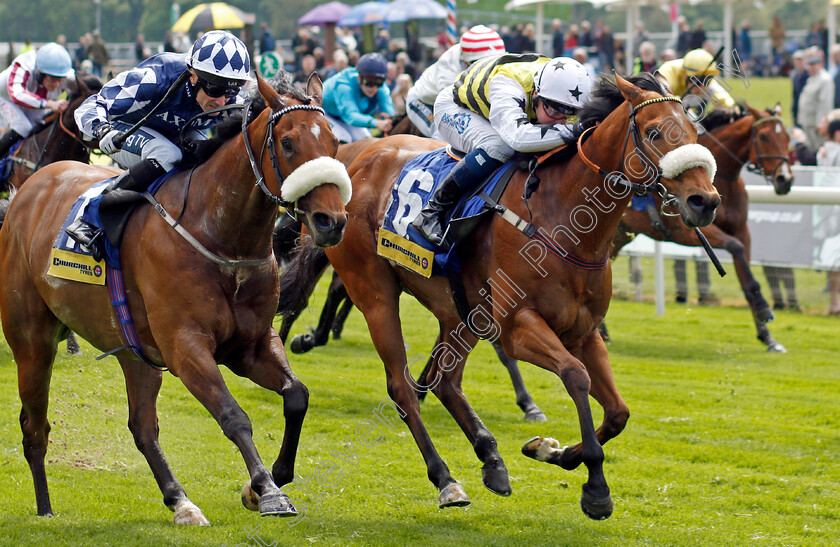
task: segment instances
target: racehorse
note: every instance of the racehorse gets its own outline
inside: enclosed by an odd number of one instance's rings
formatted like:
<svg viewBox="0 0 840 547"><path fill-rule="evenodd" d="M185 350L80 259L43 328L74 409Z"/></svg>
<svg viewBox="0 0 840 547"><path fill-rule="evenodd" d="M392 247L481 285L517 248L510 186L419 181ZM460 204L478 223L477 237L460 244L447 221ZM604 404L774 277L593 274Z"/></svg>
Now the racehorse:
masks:
<svg viewBox="0 0 840 547"><path fill-rule="evenodd" d="M7 183L10 188L18 189L35 170L56 161L65 160L72 160L89 163L90 146L83 141L74 117L75 110L90 96L98 92L102 87L102 81L96 76L76 72L75 85L71 85L68 97L68 107L63 113L49 115L40 129L24 139L14 156L9 159L12 163L12 170Z"/></svg>
<svg viewBox="0 0 840 547"><path fill-rule="evenodd" d="M93 184L115 174L116 169L70 162L57 162L35 173L15 196L0 234L0 273L6 286L0 297L3 330L18 367L24 453L33 475L38 515L52 515L44 462L50 426L46 415L51 371L58 341L73 329L101 350L113 350L125 374L129 405L129 427L139 450L145 456L176 524L209 524L199 508L191 502L169 466L158 443L156 401L165 365L205 407L243 455L250 477L241 499L257 503L262 515L294 515L296 510L279 487L293 480L295 457L309 392L291 371L281 342L271 325L278 300L277 265L271 249L271 234L280 202L301 216L317 245L333 245L341 239L346 221L345 204L351 191L345 168L333 158L339 145L320 107L322 86L318 77L310 78L305 95L286 76L277 81L277 91L258 78L259 95L251 107L252 122L246 112L216 126L221 145L206 162L171 176L154 197L158 205L139 207L127 224L120 255L128 303L146 363L127 348L106 287L78 283L47 276L50 249L74 201ZM253 443L251 422L227 389L217 362L283 397L286 426L281 450L270 472L262 462ZM171 230L162 218L169 211L180 211L179 231Z"/></svg>
<svg viewBox="0 0 840 547"><path fill-rule="evenodd" d="M665 90L648 75L633 79L646 90L617 76L615 83L603 81L583 111L588 130L578 142L579 153L567 161L546 160L534 173L542 181L527 200L522 198L529 172L515 172L499 202L505 216L488 215L458 247L463 283L470 309L465 326L454 304L449 284L441 277L426 278L396 266L376 254L377 235L393 186L405 162L440 145L435 141L408 136L389 137L368 147L347 169L355 187L345 239L326 253L353 300L365 317L375 347L385 365L388 392L408 426L426 462L428 477L438 489L440 507L468 505L471 501L436 450L421 419L418 400L408 366L399 314L399 294L405 289L434 314L440 323L439 344L432 353L434 363L423 383L432 389L466 434L483 466L483 484L499 495L511 494L509 475L492 436L466 400L461 385L465 357L481 336L499 341L510 358L526 360L558 375L576 405L583 442L562 450L555 439L537 437L524 444L523 454L571 470L584 463L590 472L580 500L584 513L597 520L611 516L613 504L603 470L604 453L601 445L621 432L630 414L615 385L606 349L595 328L605 316L611 295L610 244L632 189L654 185L675 198L684 221L689 227L710 224L720 198L710 180L714 167L709 152L696 144L697 132L676 98L664 96ZM604 408L604 422L595 430L589 401L590 393ZM650 157L655 149L658 161Z"/></svg>
<svg viewBox="0 0 840 547"><path fill-rule="evenodd" d="M388 134L388 136L399 135L413 135L423 137L424 135L420 132L407 115L404 115L399 118L395 117L392 129Z"/></svg>
<svg viewBox="0 0 840 547"><path fill-rule="evenodd" d="M697 140L714 154L718 167L715 183L722 199L713 224L700 229L713 247L724 249L732 255L737 276L754 318L758 339L765 344L769 352L785 352L785 347L773 338L766 323L774 318L772 310L760 291L760 286L749 267L751 238L748 226L748 197L740 172L744 165L759 173L773 186L776 193L782 195L789 193L793 180L787 152L789 141L779 109L759 111L747 105L745 114L732 122L731 114L722 111L714 112L701 121L706 131ZM616 233L613 250L613 257L637 234L642 233L654 239L670 241L689 246L702 246L695 232L684 227L662 207L662 200L656 196L653 220L648 212L628 208ZM655 211L665 211L661 218Z"/></svg>

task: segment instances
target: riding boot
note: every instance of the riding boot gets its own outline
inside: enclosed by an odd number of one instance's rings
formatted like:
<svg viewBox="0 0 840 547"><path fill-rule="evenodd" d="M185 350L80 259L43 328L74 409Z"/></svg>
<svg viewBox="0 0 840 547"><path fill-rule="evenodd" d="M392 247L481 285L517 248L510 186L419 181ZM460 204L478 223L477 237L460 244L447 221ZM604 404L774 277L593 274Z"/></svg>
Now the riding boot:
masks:
<svg viewBox="0 0 840 547"><path fill-rule="evenodd" d="M19 134L14 130L10 130L0 138L0 159L4 159L8 154L9 151L16 143L21 141L24 137Z"/></svg>
<svg viewBox="0 0 840 547"><path fill-rule="evenodd" d="M441 183L427 204L412 223L413 227L431 243L442 246L446 233L444 227L447 213L463 194L472 191L500 166L501 162L491 157L483 149L477 149L464 157Z"/></svg>
<svg viewBox="0 0 840 547"><path fill-rule="evenodd" d="M112 226L116 228L108 231L107 235L113 246L118 248L129 212L143 199L141 192L145 190L158 178L167 172L155 159L147 159L136 164L118 176L107 186L103 189L99 209L100 218L104 226ZM75 241L90 251L98 261L104 254L103 230L90 224L79 218L64 230Z"/></svg>

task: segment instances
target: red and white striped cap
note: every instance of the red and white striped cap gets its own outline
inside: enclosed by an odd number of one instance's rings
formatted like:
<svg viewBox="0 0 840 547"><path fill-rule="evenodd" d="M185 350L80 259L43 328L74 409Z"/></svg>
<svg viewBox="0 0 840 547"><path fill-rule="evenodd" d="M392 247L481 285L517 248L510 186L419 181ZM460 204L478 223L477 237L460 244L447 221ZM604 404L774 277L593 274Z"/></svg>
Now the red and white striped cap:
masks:
<svg viewBox="0 0 840 547"><path fill-rule="evenodd" d="M460 40L461 53L460 57L462 62L466 63L470 63L485 57L505 53L505 46L503 40L497 32L483 25L478 25L471 28L463 34Z"/></svg>

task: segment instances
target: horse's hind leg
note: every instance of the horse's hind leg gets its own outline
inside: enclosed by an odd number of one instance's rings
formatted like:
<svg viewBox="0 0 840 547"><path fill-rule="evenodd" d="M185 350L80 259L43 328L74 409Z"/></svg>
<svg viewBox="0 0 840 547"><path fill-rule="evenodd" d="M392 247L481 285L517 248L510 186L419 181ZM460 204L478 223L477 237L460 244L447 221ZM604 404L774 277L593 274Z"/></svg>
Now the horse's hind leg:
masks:
<svg viewBox="0 0 840 547"><path fill-rule="evenodd" d="M502 363L508 371L515 391L517 404L525 414L525 421L544 422L548 420L545 415L536 404L525 386L516 360L507 356L499 343L492 343L493 347Z"/></svg>
<svg viewBox="0 0 840 547"><path fill-rule="evenodd" d="M128 427L132 433L136 446L146 459L163 495L165 505L175 513L174 523L180 525L210 525L201 510L189 500L183 488L174 475L164 455L159 443L159 429L156 408L156 401L162 381L162 373L139 361L123 358L119 359L125 377L129 411Z"/></svg>
<svg viewBox="0 0 840 547"><path fill-rule="evenodd" d="M462 322L454 329L450 329L442 323L439 338L441 343L436 346L432 353L433 362L426 378L432 377L430 384L433 392L460 426L472 445L477 456L483 464L482 471L484 485L494 493L504 496L510 495L511 489L509 474L498 450L495 438L478 416L467 400L462 389L462 377L467 355L477 341L471 334L465 335L466 327Z"/></svg>
<svg viewBox="0 0 840 547"><path fill-rule="evenodd" d="M38 516L51 516L52 512L45 469L45 463L50 425L47 416L49 390L53 363L60 331L63 327L41 301L24 303L17 298L10 302L6 297L27 291L7 291L2 302L2 320L7 342L12 350L18 371L18 388L22 406L20 416L20 422L23 435L23 450L33 478L36 497L37 512Z"/></svg>

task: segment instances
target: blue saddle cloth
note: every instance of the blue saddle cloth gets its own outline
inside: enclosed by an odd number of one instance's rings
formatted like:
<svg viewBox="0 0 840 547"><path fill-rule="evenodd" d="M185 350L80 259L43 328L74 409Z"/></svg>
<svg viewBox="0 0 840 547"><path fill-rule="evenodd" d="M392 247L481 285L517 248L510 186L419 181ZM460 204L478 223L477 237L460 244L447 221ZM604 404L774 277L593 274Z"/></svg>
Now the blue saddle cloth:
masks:
<svg viewBox="0 0 840 547"><path fill-rule="evenodd" d="M22 141L20 141L11 147L6 157L1 159L0 160L0 181L6 181L10 177L14 164L14 162L9 158L13 157L15 152L21 147Z"/></svg>
<svg viewBox="0 0 840 547"><path fill-rule="evenodd" d="M456 251L457 245L453 245L448 251L432 244L413 228L411 224L429 200L437 187L449 173L457 162L447 153L445 147L418 156L405 164L392 191L391 199L383 220L382 228L394 233L435 253L432 275L445 275L447 271L460 272L460 265ZM460 220L481 214L487 203L475 191L472 195L464 195L456 206L451 209L448 220L456 219ZM484 184L481 189L489 195L513 161L510 161L498 169Z"/></svg>
<svg viewBox="0 0 840 547"><path fill-rule="evenodd" d="M65 220L53 246L54 248L66 250L79 254L88 255L92 254L82 247L66 233L65 229L79 217L90 224L99 228L103 228L99 212L99 205L103 197L102 192L106 186L112 182L116 177L112 177L103 181L95 183L74 202L68 216ZM105 255L104 260L109 267L121 269L120 254L119 249L114 247L107 238L104 238ZM153 194L159 189L166 180L179 171L177 169L167 173L155 181L149 188L149 192Z"/></svg>
<svg viewBox="0 0 840 547"><path fill-rule="evenodd" d="M634 194L631 198L630 208L634 210L644 212L648 210L648 206L652 206L656 208L654 197L652 193L649 192L641 196Z"/></svg>

